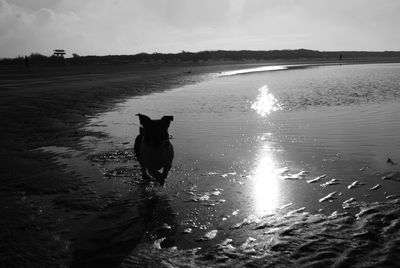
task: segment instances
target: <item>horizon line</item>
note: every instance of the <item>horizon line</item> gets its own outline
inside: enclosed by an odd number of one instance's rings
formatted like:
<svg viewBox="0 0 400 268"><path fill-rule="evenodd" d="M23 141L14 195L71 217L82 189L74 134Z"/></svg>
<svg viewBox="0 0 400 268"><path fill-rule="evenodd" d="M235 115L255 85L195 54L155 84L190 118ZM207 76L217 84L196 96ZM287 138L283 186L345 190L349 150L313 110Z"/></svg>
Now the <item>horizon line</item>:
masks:
<svg viewBox="0 0 400 268"><path fill-rule="evenodd" d="M65 57L68 58L72 58L74 54L78 55L80 57L98 57L121 56L126 56L149 55L168 55L191 54L195 54L207 52L270 52L293 51L307 51L323 53L352 53L350 52L357 53L400 53L400 50L318 50L303 48L299 48L297 49L281 49L259 50L244 49L236 50L229 50L223 49L209 50L189 51L183 50L180 52L156 52L158 51L150 52L141 52L133 54L92 54L80 55L74 52L69 52L71 55L71 57ZM39 55L47 57L51 57L52 55L47 56L38 52L32 52L29 54L21 54L17 56L11 57L0 57L0 60L8 59L10 60L15 59L22 58L26 56ZM55 49L52 50L55 51Z"/></svg>

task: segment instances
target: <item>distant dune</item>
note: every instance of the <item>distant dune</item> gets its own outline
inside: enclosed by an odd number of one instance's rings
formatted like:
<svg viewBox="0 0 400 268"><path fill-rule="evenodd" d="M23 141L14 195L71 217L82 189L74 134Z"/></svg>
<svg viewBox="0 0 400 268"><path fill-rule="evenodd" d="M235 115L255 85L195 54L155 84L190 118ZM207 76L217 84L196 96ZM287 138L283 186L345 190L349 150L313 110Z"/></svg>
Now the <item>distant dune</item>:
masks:
<svg viewBox="0 0 400 268"><path fill-rule="evenodd" d="M32 53L28 58L31 62L43 64L47 64L52 63L56 64L62 61L74 64L86 64L90 63L95 64L135 63L170 63L193 62L240 61L259 61L282 60L353 60L351 61L375 60L398 61L400 58L400 51L383 51L379 52L371 51L322 51L303 49L295 50L278 50L258 51L246 50L234 51L222 50L194 52L187 52L183 51L179 53L141 53L133 55L118 55L96 56L80 56L74 53L72 58L63 58L51 56L49 57L36 53ZM0 65L9 64L16 64L24 62L24 57L10 58L0 60Z"/></svg>

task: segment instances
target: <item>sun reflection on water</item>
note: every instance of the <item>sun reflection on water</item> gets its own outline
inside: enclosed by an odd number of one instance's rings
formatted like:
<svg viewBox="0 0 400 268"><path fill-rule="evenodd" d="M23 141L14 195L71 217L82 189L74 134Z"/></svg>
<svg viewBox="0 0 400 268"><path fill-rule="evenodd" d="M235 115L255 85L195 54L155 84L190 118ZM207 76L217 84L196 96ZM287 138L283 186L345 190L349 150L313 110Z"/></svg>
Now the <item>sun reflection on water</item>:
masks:
<svg viewBox="0 0 400 268"><path fill-rule="evenodd" d="M244 69L229 71L224 72L219 75L222 76L230 76L235 75L252 73L257 72L276 71L281 70L285 70L289 68L286 66L263 66L261 67L260 67Z"/></svg>
<svg viewBox="0 0 400 268"><path fill-rule="evenodd" d="M252 104L251 108L255 110L256 112L262 116L266 116L270 114L271 112L276 111L281 109L281 107L278 102L276 98L270 93L268 87L265 85L259 89L259 94L257 97L256 101Z"/></svg>
<svg viewBox="0 0 400 268"><path fill-rule="evenodd" d="M278 207L279 201L280 185L279 170L276 165L273 156L273 150L268 146L266 146L260 150L260 156L255 169L252 176L253 184L254 209L257 216L262 216L271 212Z"/></svg>

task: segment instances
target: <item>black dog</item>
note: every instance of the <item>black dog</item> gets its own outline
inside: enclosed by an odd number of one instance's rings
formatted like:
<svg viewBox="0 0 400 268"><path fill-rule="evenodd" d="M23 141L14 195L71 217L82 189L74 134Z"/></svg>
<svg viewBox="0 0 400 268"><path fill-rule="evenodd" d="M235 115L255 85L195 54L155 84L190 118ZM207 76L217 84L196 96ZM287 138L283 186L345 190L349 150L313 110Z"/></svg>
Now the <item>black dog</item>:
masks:
<svg viewBox="0 0 400 268"><path fill-rule="evenodd" d="M141 126L140 129L140 133L135 140L134 150L137 158L141 166L142 178L149 178L149 175L158 181L162 185L163 185L170 169L171 169L174 153L173 147L170 141L168 130L171 121L173 121L173 116L164 116L159 120L151 120L147 115L138 114ZM161 168L163 172L160 172Z"/></svg>

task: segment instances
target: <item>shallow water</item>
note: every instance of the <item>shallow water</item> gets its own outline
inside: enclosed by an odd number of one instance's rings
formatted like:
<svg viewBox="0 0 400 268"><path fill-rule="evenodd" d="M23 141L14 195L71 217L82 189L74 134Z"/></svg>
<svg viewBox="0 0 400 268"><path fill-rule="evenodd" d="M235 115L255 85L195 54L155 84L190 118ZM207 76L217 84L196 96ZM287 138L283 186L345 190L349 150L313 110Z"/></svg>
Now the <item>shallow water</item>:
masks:
<svg viewBox="0 0 400 268"><path fill-rule="evenodd" d="M138 217L138 221L145 219L145 235L131 241L155 240L164 237L159 247L177 246L183 249L215 245L227 238L244 238L250 233L244 226L260 223L268 214L294 216L301 221L303 213L330 215L334 212L349 212L351 216L359 211L357 204L394 199L399 192L400 150L400 104L400 64L370 64L365 65L309 66L305 68L278 68L265 72L227 73L209 81L164 92L131 99L119 105L112 111L91 119L88 129L107 133L109 138L102 139L87 136L82 142L89 154L86 161L103 173L103 187L124 194L115 203L124 219ZM169 115L175 116L170 128L176 157L165 188L144 184L139 178L139 169L132 155L133 141L139 130L137 112L156 118ZM107 232L113 233L120 224L114 219L108 222ZM131 210L144 207L144 217L140 217ZM313 216L329 223L329 216ZM128 247L118 254L126 255L129 251ZM352 233L356 227L352 224L347 230ZM281 227L277 219L271 226ZM99 226L98 220L87 226ZM115 213L112 208L102 214ZM305 229L306 237L313 235ZM120 235L129 233L124 228ZM181 257L191 252L185 251ZM200 261L196 265L206 265Z"/></svg>

